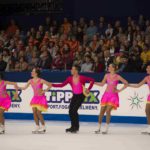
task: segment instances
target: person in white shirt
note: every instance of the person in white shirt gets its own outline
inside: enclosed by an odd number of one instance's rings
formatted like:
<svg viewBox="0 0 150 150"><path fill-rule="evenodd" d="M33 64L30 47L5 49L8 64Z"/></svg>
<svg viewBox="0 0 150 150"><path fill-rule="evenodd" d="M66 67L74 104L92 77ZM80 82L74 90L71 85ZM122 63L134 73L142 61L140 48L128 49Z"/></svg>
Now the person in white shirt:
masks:
<svg viewBox="0 0 150 150"><path fill-rule="evenodd" d="M91 58L88 54L85 58L85 64L84 62L81 66L81 72L92 72L93 70L92 71L93 65L92 61L91 63Z"/></svg>

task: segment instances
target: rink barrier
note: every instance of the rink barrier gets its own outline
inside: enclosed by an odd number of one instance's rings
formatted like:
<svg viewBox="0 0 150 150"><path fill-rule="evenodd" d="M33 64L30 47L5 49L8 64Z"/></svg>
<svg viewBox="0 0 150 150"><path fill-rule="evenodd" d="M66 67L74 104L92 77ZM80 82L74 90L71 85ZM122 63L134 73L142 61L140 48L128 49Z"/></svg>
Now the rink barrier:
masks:
<svg viewBox="0 0 150 150"><path fill-rule="evenodd" d="M145 102L149 91L146 85L144 85L138 89L128 89L120 93L120 106L118 110L113 112L112 115L111 121L115 123L127 123L146 124L146 119L144 110L145 108ZM69 121L68 111L65 107L69 107L69 99L71 98L70 93L71 95L71 90L70 86L65 86L64 88L58 89L53 89L49 91L46 95L48 99L48 104L49 106L48 113L45 113L44 116L46 120L65 121ZM19 94L20 99L18 100L12 99L12 106L9 112L4 113L7 119L15 119L22 120L20 119L29 120L34 120L31 111L31 107L29 106L30 100L32 96L31 87ZM98 116L100 108L99 101L106 87L96 87L95 84L92 89L93 95L97 98L93 99L88 99L84 105L83 103L83 109L81 109L79 113L80 115L80 120L86 122L98 122ZM44 70L42 73L42 77L47 80L54 83L58 83L63 81L70 75L70 71L61 72L59 71L53 71L53 72ZM21 85L25 84L30 78L30 72L9 72L5 74L5 80L14 81ZM120 75L122 76L131 83L136 83L142 80L146 75L145 73L124 73ZM102 80L104 73L84 73L84 75L91 77L98 81ZM9 93L13 98L14 88L7 86ZM52 92L53 92L57 95L53 102L51 96ZM139 98L136 101L137 105L133 103L135 98ZM59 106L63 106L64 108L60 108ZM118 86L122 86L120 83ZM57 108L52 106L58 106ZM103 120L105 122L105 116ZM64 96L61 95L64 94Z"/></svg>
<svg viewBox="0 0 150 150"><path fill-rule="evenodd" d="M61 82L65 80L70 74L70 71L51 71L44 70L41 74L42 78L48 80L46 81L55 82ZM19 82L27 82L31 77L31 73L29 72L8 72L6 73L5 74L5 79L10 81ZM146 75L145 73L121 73L120 75L130 82L131 83L136 83L141 81ZM97 82L102 80L104 76L105 73L103 72L101 73L82 73L80 74L84 75L94 78Z"/></svg>
<svg viewBox="0 0 150 150"><path fill-rule="evenodd" d="M111 122L114 123L122 123L139 124L146 124L147 120L146 122L146 117L139 117L123 116L112 116L111 118ZM7 119L24 120L33 120L33 114L31 113L7 113L6 115L5 113L5 118ZM70 121L69 116L65 114L44 114L44 119L50 121ZM94 115L80 115L79 118L81 122L98 122L98 116ZM103 122L105 122L106 121L106 117L104 117Z"/></svg>

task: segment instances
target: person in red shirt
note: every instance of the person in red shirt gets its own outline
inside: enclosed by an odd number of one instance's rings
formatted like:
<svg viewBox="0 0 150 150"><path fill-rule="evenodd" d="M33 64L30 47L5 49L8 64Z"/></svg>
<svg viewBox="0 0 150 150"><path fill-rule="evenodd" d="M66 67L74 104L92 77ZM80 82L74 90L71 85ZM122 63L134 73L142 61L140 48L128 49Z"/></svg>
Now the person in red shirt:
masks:
<svg viewBox="0 0 150 150"><path fill-rule="evenodd" d="M72 88L73 94L69 108L69 114L71 122L71 127L67 129L66 128L66 132L77 133L75 132L79 131L79 121L78 110L79 108L82 104L84 100L85 96L83 93L84 93L84 86L86 82L90 82L90 83L89 87L85 90L85 94L86 93L88 94L90 90L93 86L94 82L94 79L90 78L85 76L79 75L79 67L76 65L74 65L71 70L71 72L72 76L69 76L63 83L57 84L52 84L52 87L63 87L68 84L70 84Z"/></svg>
<svg viewBox="0 0 150 150"><path fill-rule="evenodd" d="M16 32L18 29L18 27L13 19L10 21L10 24L7 29L7 34L11 35L16 33Z"/></svg>

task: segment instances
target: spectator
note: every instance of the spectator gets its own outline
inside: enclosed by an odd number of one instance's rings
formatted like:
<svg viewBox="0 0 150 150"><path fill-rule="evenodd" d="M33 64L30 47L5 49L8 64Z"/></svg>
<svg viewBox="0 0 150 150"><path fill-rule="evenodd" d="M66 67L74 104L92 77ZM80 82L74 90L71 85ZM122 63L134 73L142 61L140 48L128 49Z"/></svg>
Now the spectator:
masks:
<svg viewBox="0 0 150 150"><path fill-rule="evenodd" d="M53 60L52 65L52 69L57 70L63 70L65 68L64 65L63 57L61 56L60 52L57 52Z"/></svg>
<svg viewBox="0 0 150 150"><path fill-rule="evenodd" d="M71 30L71 26L72 27L67 18L64 18L64 23L62 24L63 32L64 34L68 34Z"/></svg>
<svg viewBox="0 0 150 150"><path fill-rule="evenodd" d="M95 56L94 60L93 71L97 73L99 73L103 71L103 65L98 56Z"/></svg>
<svg viewBox="0 0 150 150"><path fill-rule="evenodd" d="M108 66L112 61L111 54L110 56L110 51L109 50L105 50L104 53L104 70L107 71L108 67Z"/></svg>
<svg viewBox="0 0 150 150"><path fill-rule="evenodd" d="M95 36L94 34L93 39L90 43L91 44L89 44L92 49L92 51L96 52L98 49L100 45L99 39L98 38L96 34Z"/></svg>
<svg viewBox="0 0 150 150"><path fill-rule="evenodd" d="M36 51L33 51L32 53L31 60L29 64L29 70L31 70L36 66L37 66L39 59L37 56L37 55Z"/></svg>
<svg viewBox="0 0 150 150"><path fill-rule="evenodd" d="M145 44L143 48L142 52L140 56L143 63L142 69L143 67L143 70L146 66L146 65L150 60L150 50L148 46L148 45Z"/></svg>
<svg viewBox="0 0 150 150"><path fill-rule="evenodd" d="M0 71L5 71L7 64L3 59L3 57L0 53Z"/></svg>
<svg viewBox="0 0 150 150"><path fill-rule="evenodd" d="M86 56L85 57L85 64L84 62L81 66L81 72L92 72L93 70L92 71L93 65L91 61L91 57L88 55Z"/></svg>
<svg viewBox="0 0 150 150"><path fill-rule="evenodd" d="M88 40L91 40L96 33L97 33L97 27L95 25L93 20L90 20L90 22L89 26L86 31L86 34L88 38Z"/></svg>
<svg viewBox="0 0 150 150"><path fill-rule="evenodd" d="M10 20L10 24L7 29L7 34L11 36L16 33L17 29L18 31L18 26L16 25L15 20L11 19L13 20Z"/></svg>
<svg viewBox="0 0 150 150"><path fill-rule="evenodd" d="M15 67L15 71L27 71L28 69L28 65L24 58L25 57L20 57L19 61L17 62Z"/></svg>
<svg viewBox="0 0 150 150"><path fill-rule="evenodd" d="M105 31L106 29L103 22L100 22L99 24L98 31L97 31L99 36L103 38L105 35Z"/></svg>
<svg viewBox="0 0 150 150"><path fill-rule="evenodd" d="M105 32L106 37L109 39L112 37L113 33L113 29L111 24L108 24L108 25Z"/></svg>
<svg viewBox="0 0 150 150"><path fill-rule="evenodd" d="M129 67L131 67L129 63L129 61L127 57L123 57L122 56L121 61L118 68L117 72L130 72L131 70L131 68ZM133 67L133 66L132 65L132 67Z"/></svg>
<svg viewBox="0 0 150 150"><path fill-rule="evenodd" d="M9 63L10 59L9 50L8 49L4 49L3 52L3 59L5 63L6 61L7 65L5 69L5 71L9 71Z"/></svg>
<svg viewBox="0 0 150 150"><path fill-rule="evenodd" d="M52 59L52 58L48 51L44 51L40 56L39 62L37 64L38 67L42 69L51 69Z"/></svg>

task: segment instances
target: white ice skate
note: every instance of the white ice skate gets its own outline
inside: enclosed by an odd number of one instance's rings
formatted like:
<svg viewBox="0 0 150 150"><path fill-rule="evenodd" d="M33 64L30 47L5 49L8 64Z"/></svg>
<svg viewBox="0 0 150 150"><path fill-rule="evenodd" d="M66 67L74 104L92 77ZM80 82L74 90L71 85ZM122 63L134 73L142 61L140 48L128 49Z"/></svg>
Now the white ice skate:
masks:
<svg viewBox="0 0 150 150"><path fill-rule="evenodd" d="M150 126L146 127L141 133L142 134L149 134L150 136Z"/></svg>
<svg viewBox="0 0 150 150"><path fill-rule="evenodd" d="M5 133L5 129L4 125L0 125L0 134L4 134Z"/></svg>
<svg viewBox="0 0 150 150"><path fill-rule="evenodd" d="M38 130L38 134L44 134L46 132L46 128L47 127L43 126Z"/></svg>
<svg viewBox="0 0 150 150"><path fill-rule="evenodd" d="M102 134L108 134L109 125L107 124L106 123L104 131L102 131Z"/></svg>
<svg viewBox="0 0 150 150"><path fill-rule="evenodd" d="M31 132L34 134L38 134L38 132L40 128L40 126L36 126L34 130Z"/></svg>
<svg viewBox="0 0 150 150"><path fill-rule="evenodd" d="M100 129L97 129L95 132L95 134L100 134L101 133Z"/></svg>

